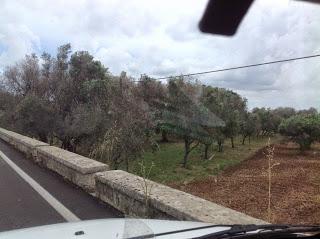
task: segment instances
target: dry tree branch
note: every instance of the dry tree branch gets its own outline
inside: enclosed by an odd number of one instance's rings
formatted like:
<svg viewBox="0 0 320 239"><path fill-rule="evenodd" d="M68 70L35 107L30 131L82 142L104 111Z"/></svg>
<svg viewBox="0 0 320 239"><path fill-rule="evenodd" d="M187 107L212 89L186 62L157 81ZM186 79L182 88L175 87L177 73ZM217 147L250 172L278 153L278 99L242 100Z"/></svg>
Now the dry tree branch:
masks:
<svg viewBox="0 0 320 239"><path fill-rule="evenodd" d="M267 208L268 216L268 221L271 222L271 213L272 215L271 206L271 197L272 177L272 170L274 167L279 165L279 163L274 163L274 156L275 146L270 144L270 136L268 139L265 155L268 161L268 210Z"/></svg>

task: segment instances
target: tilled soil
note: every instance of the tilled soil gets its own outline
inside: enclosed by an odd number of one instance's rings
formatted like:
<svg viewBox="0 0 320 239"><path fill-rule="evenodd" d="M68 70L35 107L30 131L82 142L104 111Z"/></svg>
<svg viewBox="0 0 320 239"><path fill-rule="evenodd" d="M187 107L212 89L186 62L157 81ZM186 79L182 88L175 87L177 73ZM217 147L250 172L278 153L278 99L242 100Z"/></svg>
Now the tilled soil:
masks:
<svg viewBox="0 0 320 239"><path fill-rule="evenodd" d="M304 153L300 153L296 145L289 143L275 145L274 157L273 164L278 164L272 169L271 206L271 218L270 222L275 223L298 224L320 224L320 152L319 147ZM245 213L254 217L268 221L268 161L265 155L265 149L258 152L251 158L234 167L228 169L221 174L215 177L210 177L200 181L197 181L186 184L171 184L171 186L214 202Z"/></svg>

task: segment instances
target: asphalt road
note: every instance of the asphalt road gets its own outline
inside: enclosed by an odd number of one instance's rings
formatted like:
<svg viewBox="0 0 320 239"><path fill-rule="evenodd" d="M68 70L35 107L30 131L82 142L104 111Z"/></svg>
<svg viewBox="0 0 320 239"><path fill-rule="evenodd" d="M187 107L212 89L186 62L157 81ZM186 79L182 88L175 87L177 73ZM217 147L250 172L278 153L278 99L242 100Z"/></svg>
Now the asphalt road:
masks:
<svg viewBox="0 0 320 239"><path fill-rule="evenodd" d="M65 222L69 220L63 212L65 211L78 220L82 220L108 218L123 217L122 213L118 211L110 206L99 201L79 188L67 182L61 177L53 172L41 167L25 157L25 156L0 139L0 151L6 156L0 157L0 231L10 230L29 227ZM37 187L32 186L28 178L34 183Z"/></svg>

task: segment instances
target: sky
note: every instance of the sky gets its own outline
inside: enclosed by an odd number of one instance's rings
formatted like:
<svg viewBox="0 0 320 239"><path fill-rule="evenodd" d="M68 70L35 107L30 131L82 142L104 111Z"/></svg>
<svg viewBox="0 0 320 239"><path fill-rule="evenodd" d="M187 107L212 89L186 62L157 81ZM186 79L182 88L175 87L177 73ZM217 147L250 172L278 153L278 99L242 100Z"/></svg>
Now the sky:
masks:
<svg viewBox="0 0 320 239"><path fill-rule="evenodd" d="M105 65L111 73L118 75L121 71L138 78L142 73L154 77L162 77L218 69L315 54L320 53L320 5L288 0L256 0L243 21L235 37L226 37L201 33L198 29L198 23L207 3L206 0L100 0L28 0L0 0L0 73L8 65L13 64L25 55L34 52L40 54L45 51L54 55L58 46L70 42L74 51L86 50ZM204 84L227 88L235 91L248 99L249 108L257 107L266 107L291 106L299 109L313 107L320 109L320 58L313 59L205 75L197 77Z"/></svg>

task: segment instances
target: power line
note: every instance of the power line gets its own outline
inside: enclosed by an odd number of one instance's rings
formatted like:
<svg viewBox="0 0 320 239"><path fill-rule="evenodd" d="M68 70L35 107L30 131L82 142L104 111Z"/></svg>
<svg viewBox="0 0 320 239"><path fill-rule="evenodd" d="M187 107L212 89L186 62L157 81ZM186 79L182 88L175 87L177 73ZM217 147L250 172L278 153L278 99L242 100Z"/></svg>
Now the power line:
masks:
<svg viewBox="0 0 320 239"><path fill-rule="evenodd" d="M316 55L311 55L300 57L286 59L273 61L266 62L253 64L241 66L225 68L213 70L199 72L187 74L183 74L179 75L171 76L156 78L154 79L159 80L168 79L176 77L192 76L199 75L214 73L226 71L236 70L239 69L248 68L266 65L275 64L279 63L295 61L300 60L313 58L320 57L320 54L314 54Z"/></svg>

